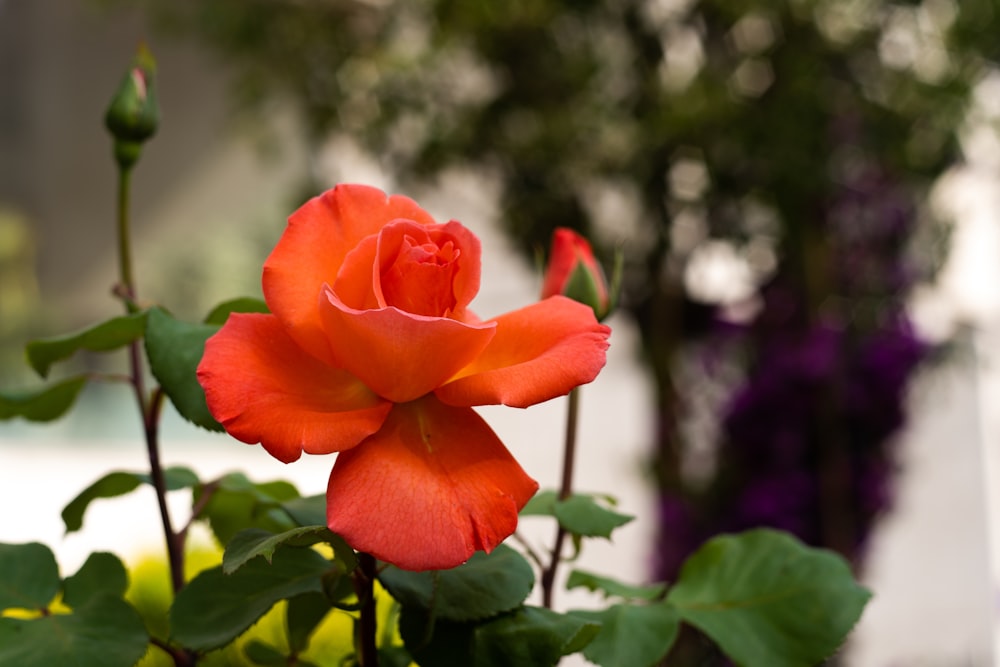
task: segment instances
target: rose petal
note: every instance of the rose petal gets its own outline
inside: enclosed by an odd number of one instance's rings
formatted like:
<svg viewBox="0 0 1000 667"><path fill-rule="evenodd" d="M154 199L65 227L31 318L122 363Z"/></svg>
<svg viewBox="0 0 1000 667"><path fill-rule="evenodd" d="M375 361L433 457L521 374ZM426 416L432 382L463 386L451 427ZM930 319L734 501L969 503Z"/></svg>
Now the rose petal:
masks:
<svg viewBox="0 0 1000 667"><path fill-rule="evenodd" d="M436 390L435 394L444 402L458 406L484 405L500 403L516 407L526 407L567 393L575 387L593 380L605 363L610 328L597 322L591 308L561 296L556 296L488 321L497 323L496 335L484 351L452 380Z"/></svg>
<svg viewBox="0 0 1000 667"><path fill-rule="evenodd" d="M282 322L296 341L317 358L329 362L331 358L317 310L317 301L324 284L333 284L344 259L365 237L375 234L390 221L401 219L411 220L421 224L434 224L434 219L410 199L397 195L390 197L378 189L359 185L340 185L307 202L289 218L288 227L264 264L263 291L269 308Z"/></svg>
<svg viewBox="0 0 1000 667"><path fill-rule="evenodd" d="M303 451L313 454L331 453L353 447L380 428L391 407L349 373L323 364L297 346L273 315L251 314L233 314L219 331L208 340L197 373L212 414L234 437L249 444L260 443L274 457L287 463L298 459Z"/></svg>
<svg viewBox="0 0 1000 667"><path fill-rule="evenodd" d="M377 272L375 268L380 234L376 234L365 238L350 252L345 256L336 280L332 286L342 303L352 308L360 310L375 309L385 306L381 302L375 282Z"/></svg>
<svg viewBox="0 0 1000 667"><path fill-rule="evenodd" d="M328 528L345 538L352 547L407 570L449 569L464 562L477 550L490 551L514 531L517 524L517 513L539 487L513 458L486 423L472 409L449 407L431 397L394 407L381 430L360 446L339 455L332 472L327 493Z"/></svg>
<svg viewBox="0 0 1000 667"><path fill-rule="evenodd" d="M343 304L334 292L328 288L320 310L335 363L356 376L380 396L397 403L411 401L432 391L476 358L494 336L493 323L469 324L446 318L436 318L409 314L392 307L373 310L355 310Z"/></svg>

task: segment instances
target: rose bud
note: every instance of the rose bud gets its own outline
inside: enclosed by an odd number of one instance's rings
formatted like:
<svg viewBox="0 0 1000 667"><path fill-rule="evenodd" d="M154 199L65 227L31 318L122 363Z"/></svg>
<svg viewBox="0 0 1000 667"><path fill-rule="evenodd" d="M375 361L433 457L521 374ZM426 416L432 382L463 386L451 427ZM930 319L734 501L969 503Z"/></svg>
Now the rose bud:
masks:
<svg viewBox="0 0 1000 667"><path fill-rule="evenodd" d="M599 321L609 315L615 304L603 270L594 255L590 243L581 235L569 228L557 228L553 234L550 253L544 276L541 295L543 299L556 295L563 295L591 307Z"/></svg>
<svg viewBox="0 0 1000 667"><path fill-rule="evenodd" d="M114 139L115 157L121 167L126 168L131 167L138 158L142 144L156 132L159 121L159 111L155 83L155 61L152 55L144 45L140 45L131 67L126 73L105 114L105 124Z"/></svg>

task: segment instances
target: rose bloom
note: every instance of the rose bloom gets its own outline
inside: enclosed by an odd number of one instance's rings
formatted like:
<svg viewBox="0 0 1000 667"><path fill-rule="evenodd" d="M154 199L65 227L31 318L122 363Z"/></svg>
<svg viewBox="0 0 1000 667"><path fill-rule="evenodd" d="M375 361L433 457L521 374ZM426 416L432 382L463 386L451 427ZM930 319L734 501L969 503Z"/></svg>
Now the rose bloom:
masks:
<svg viewBox="0 0 1000 667"><path fill-rule="evenodd" d="M272 314L234 314L208 342L197 372L211 412L232 436L248 444L259 443L278 460L291 463L302 455L338 452L327 490L327 526L356 549L408 570L445 569L465 562L476 550L490 551L515 530L518 512L538 488L471 406L493 404L525 407L559 396L594 379L604 364L610 330L597 322L590 308L559 295L484 322L467 308L479 289L481 249L479 239L457 221L438 224L412 200L364 186L341 185L311 200L290 217L287 229L263 266L263 294Z"/></svg>

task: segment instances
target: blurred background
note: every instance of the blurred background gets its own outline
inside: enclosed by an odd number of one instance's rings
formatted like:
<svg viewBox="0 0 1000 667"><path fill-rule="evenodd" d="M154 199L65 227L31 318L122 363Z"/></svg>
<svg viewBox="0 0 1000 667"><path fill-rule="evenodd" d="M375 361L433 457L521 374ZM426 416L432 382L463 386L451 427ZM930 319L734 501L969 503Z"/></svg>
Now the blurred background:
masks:
<svg viewBox="0 0 1000 667"><path fill-rule="evenodd" d="M1000 564L995 554L1000 386L1000 136L1000 3L993 0L562 0L152 0L144 1L0 0L0 390L35 384L21 352L26 339L57 334L116 315L113 222L115 175L102 114L140 40L157 56L162 122L134 174L133 207L139 296L193 320L232 295L259 295L260 265L281 233L287 215L310 196L342 180L367 183L414 197L440 220L460 219L484 239L484 281L476 312L490 317L538 298L534 257L559 225L587 233L605 261L620 247L625 257L624 292L607 369L585 393L580 488L614 493L637 519L615 545L597 545L584 565L634 581L673 578L682 559L712 534L770 525L845 555L875 595L841 663L858 667L994 665ZM93 548L126 550L147 527L150 505L126 516L95 507L82 536L63 537L58 515L63 503L109 468L142 468L138 422L126 391L97 386L69 418L52 426L0 423L0 490L5 508L32 506L0 513L0 541L46 540L70 572ZM198 431L167 415L165 456L211 475L235 467L298 480L306 493L323 491L328 463L279 467L257 450ZM557 400L526 412L485 410L496 430L544 487L556 486L563 405ZM692 635L671 665L722 664ZM83 356L77 363L106 371L122 360Z"/></svg>

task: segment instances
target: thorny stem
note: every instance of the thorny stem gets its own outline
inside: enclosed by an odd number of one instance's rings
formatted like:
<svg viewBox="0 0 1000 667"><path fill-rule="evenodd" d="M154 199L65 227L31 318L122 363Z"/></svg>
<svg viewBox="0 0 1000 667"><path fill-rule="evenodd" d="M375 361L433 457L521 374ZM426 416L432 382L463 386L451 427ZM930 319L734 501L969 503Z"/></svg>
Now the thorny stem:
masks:
<svg viewBox="0 0 1000 667"><path fill-rule="evenodd" d="M150 401L144 427L152 480L156 494L167 547L172 587L175 594L184 586L184 575L183 536L174 531L166 502L166 484L159 454L158 435L159 418L164 400L162 389L158 388L154 391Z"/></svg>
<svg viewBox="0 0 1000 667"><path fill-rule="evenodd" d="M159 454L158 433L160 415L164 399L163 391L158 388L148 397L145 389L142 352L139 341L133 341L129 347L130 378L142 420L152 483L155 491L166 543L172 588L175 595L184 585L184 564L181 538L173 529L166 501L166 485ZM128 313L138 312L135 284L132 270L129 223L129 204L131 168L119 167L117 224L120 274L120 285L116 291L122 297ZM185 667L196 663L195 656L181 649L175 650L170 651L177 667Z"/></svg>
<svg viewBox="0 0 1000 667"><path fill-rule="evenodd" d="M376 605L374 593L374 582L376 575L376 559L368 553L358 553L358 564L353 573L355 591L360 607L360 617L355 638L357 658L357 664L361 667L378 667L378 658L376 640L377 623L376 618Z"/></svg>
<svg viewBox="0 0 1000 667"><path fill-rule="evenodd" d="M577 426L579 407L579 387L571 391L568 397L568 405L562 476L558 500L566 500L572 493L572 479L575 462ZM556 573L561 557L563 544L566 537L566 532L562 525L558 524L554 545L551 552L549 566L542 571L541 580L544 608L552 609L553 601Z"/></svg>

